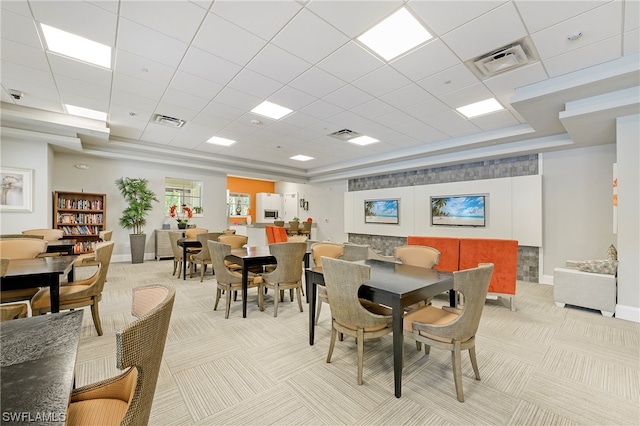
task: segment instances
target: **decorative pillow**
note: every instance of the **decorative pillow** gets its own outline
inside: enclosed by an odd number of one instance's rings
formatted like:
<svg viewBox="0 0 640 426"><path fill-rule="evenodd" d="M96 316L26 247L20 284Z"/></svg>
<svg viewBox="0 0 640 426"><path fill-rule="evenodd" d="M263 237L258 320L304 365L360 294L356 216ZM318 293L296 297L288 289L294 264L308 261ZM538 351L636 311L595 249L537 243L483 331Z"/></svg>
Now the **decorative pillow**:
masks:
<svg viewBox="0 0 640 426"><path fill-rule="evenodd" d="M611 244L607 251L606 256L606 257L608 260L617 261L617 251L616 247L612 244Z"/></svg>
<svg viewBox="0 0 640 426"><path fill-rule="evenodd" d="M575 264L580 271L587 272L614 275L615 275L617 270L618 262L614 260L588 260L584 261L580 261Z"/></svg>

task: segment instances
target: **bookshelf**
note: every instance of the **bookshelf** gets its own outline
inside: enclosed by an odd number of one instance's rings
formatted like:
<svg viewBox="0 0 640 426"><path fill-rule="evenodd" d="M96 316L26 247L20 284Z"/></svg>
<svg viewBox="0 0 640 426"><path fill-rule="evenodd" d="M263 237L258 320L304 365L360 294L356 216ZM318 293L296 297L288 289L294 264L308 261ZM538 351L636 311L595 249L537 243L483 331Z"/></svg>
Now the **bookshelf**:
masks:
<svg viewBox="0 0 640 426"><path fill-rule="evenodd" d="M53 219L54 227L58 229L62 229L64 233L63 238L76 239L76 245L74 251L77 254L91 252L96 241L99 241L99 232L105 230L106 218L106 195L93 193L75 192L55 191L53 195Z"/></svg>

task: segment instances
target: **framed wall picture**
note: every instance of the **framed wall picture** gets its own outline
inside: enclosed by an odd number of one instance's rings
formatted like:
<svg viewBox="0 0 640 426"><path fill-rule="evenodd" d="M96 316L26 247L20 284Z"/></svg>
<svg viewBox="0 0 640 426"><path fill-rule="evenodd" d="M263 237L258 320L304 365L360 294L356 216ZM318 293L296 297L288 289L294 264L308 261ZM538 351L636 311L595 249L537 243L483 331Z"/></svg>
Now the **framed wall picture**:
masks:
<svg viewBox="0 0 640 426"><path fill-rule="evenodd" d="M364 205L364 211L365 223L394 224L399 224L399 199L380 199L376 200L365 200Z"/></svg>
<svg viewBox="0 0 640 426"><path fill-rule="evenodd" d="M1 166L0 171L1 188L0 197L0 211L7 212L15 211L16 212L32 212L33 184L33 170L29 169L20 169Z"/></svg>

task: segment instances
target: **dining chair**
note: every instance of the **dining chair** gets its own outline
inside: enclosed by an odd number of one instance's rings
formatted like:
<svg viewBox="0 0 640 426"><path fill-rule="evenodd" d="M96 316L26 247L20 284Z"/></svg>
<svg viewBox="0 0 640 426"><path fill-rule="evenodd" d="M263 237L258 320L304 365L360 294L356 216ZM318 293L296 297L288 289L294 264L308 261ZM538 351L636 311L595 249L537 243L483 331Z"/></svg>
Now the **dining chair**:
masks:
<svg viewBox="0 0 640 426"><path fill-rule="evenodd" d="M460 402L464 402L461 366L461 351L468 350L472 367L474 371L476 380L481 380L476 358L475 345L475 339L494 267L492 263L484 263L475 268L452 272L454 276L453 290L464 295L465 302L460 309L446 307L438 308L431 306L426 306L408 313L404 317L404 335L412 338L425 346L425 354L430 353L430 347L451 351L454 381L457 397Z"/></svg>
<svg viewBox="0 0 640 426"><path fill-rule="evenodd" d="M352 261L356 261L370 259L374 259L389 262L397 262L393 256L386 256L379 253L374 250L368 245L364 245L356 244L349 242L344 242L344 253L342 257L343 260Z"/></svg>
<svg viewBox="0 0 640 426"><path fill-rule="evenodd" d="M95 257L93 252L89 252L91 253L86 253L78 255L74 263L74 268L84 267L97 266L97 262L95 261ZM104 230L99 232L99 241L110 241L112 237L113 231L111 230Z"/></svg>
<svg viewBox="0 0 640 426"><path fill-rule="evenodd" d="M0 254L4 260L17 259L28 259L35 258L46 252L47 245L47 241L41 238L9 238L0 240ZM7 303L26 300L29 301L40 289L39 287L11 290L0 290L0 303Z"/></svg>
<svg viewBox="0 0 640 426"><path fill-rule="evenodd" d="M358 362L357 372L358 386L363 384L364 340L381 337L392 332L392 326L393 320L390 309L369 302L368 307L364 307L358 296L359 287L370 280L370 270L369 266L333 258L325 257L322 260L324 279L332 317L331 336L330 344L326 362L330 364L337 333L356 338Z"/></svg>
<svg viewBox="0 0 640 426"><path fill-rule="evenodd" d="M275 222L274 220L274 226L280 227L284 227L285 223L286 222L279 220L281 221L276 220Z"/></svg>
<svg viewBox="0 0 640 426"><path fill-rule="evenodd" d="M440 251L432 247L417 245L407 245L403 246L395 247L394 252L395 259L403 264L430 269L435 268L439 262L441 254ZM425 300L409 306L404 309L410 311L432 303L432 298L430 297Z"/></svg>
<svg viewBox="0 0 640 426"><path fill-rule="evenodd" d="M226 229L222 231L223 236L224 235L232 235L236 234L236 229Z"/></svg>
<svg viewBox="0 0 640 426"><path fill-rule="evenodd" d="M62 239L64 234L62 229L33 229L29 230L26 230L21 233L28 235L42 235L44 240L49 241L54 241Z"/></svg>
<svg viewBox="0 0 640 426"><path fill-rule="evenodd" d="M241 248L245 246L248 241L248 237L243 235L222 235L216 240L222 243L230 245L232 250ZM236 264L232 262L225 260L225 264L232 270L238 270L242 269L241 265Z"/></svg>
<svg viewBox="0 0 640 426"><path fill-rule="evenodd" d="M114 245L113 241L96 243L95 254L95 259L98 266L94 275L87 279L64 284L60 286L60 310L73 309L90 306L94 325L99 336L103 334L99 313L98 305L102 297L102 293L110 264ZM31 300L32 315L34 316L43 314L51 311L50 298L50 287L40 289Z"/></svg>
<svg viewBox="0 0 640 426"><path fill-rule="evenodd" d="M195 239L198 234L207 233L209 229L201 228L188 228L184 230L186 238L191 239Z"/></svg>
<svg viewBox="0 0 640 426"><path fill-rule="evenodd" d="M103 241L111 241L113 232L112 230L102 230L104 231L99 231L99 239Z"/></svg>
<svg viewBox="0 0 640 426"><path fill-rule="evenodd" d="M215 232L209 233L198 234L197 238L200 243L202 247L200 252L190 255L190 277L193 277L195 264L200 266L201 283L203 281L206 265L212 265L210 253L208 247L207 241L211 240L216 241L223 234L220 232ZM215 270L213 270L213 274L215 275Z"/></svg>
<svg viewBox="0 0 640 426"><path fill-rule="evenodd" d="M214 310L217 310L222 291L225 291L226 297L226 302L225 319L229 318L230 309L232 298L232 292L242 291L242 274L238 272L230 270L225 263L225 257L231 254L231 247L227 244L209 240L207 243L216 277L216 297L214 306ZM249 277L248 288L258 288L258 302L260 311L263 311L263 280L260 276L249 273Z"/></svg>
<svg viewBox="0 0 640 426"><path fill-rule="evenodd" d="M276 258L276 268L272 271L261 274L264 281L264 287L274 289L274 317L277 317L278 307L279 300L283 300L284 290L295 290L300 312L303 312L301 297L302 291L302 279L303 271L302 264L307 248L306 242L286 242L270 244L269 247L270 253Z"/></svg>
<svg viewBox="0 0 640 426"><path fill-rule="evenodd" d="M341 258L344 252L344 246L341 244L329 242L319 242L311 245L311 253L315 267L322 267L322 257ZM324 303L329 303L326 291L326 287L323 285L317 285L317 297L316 320L316 325L318 322L323 302Z"/></svg>
<svg viewBox="0 0 640 426"><path fill-rule="evenodd" d="M176 292L172 287L157 285L133 288L132 313L134 321L116 333L116 353L117 369L126 371L121 375L84 386L73 390L66 416L66 425L104 425L108 424L131 425L148 425L163 354Z"/></svg>
<svg viewBox="0 0 640 426"><path fill-rule="evenodd" d="M11 304L4 304L0 305L0 322L8 321L10 320L27 317L28 313L28 305L25 303L15 303Z"/></svg>
<svg viewBox="0 0 640 426"><path fill-rule="evenodd" d="M304 222L302 222L302 228L300 228L298 229L298 233L299 235L303 235L309 237L310 237L312 225L312 222L306 221Z"/></svg>
<svg viewBox="0 0 640 426"><path fill-rule="evenodd" d="M298 233L299 225L299 221L289 221L289 225L288 229L286 229L287 234L290 235L297 235Z"/></svg>
<svg viewBox="0 0 640 426"><path fill-rule="evenodd" d="M178 278L180 278L182 273L183 267L183 263L185 260L183 257L183 250L178 244L179 239L183 238L183 231L173 231L168 233L172 250L173 256L173 271L172 275L176 275L176 269L178 272Z"/></svg>

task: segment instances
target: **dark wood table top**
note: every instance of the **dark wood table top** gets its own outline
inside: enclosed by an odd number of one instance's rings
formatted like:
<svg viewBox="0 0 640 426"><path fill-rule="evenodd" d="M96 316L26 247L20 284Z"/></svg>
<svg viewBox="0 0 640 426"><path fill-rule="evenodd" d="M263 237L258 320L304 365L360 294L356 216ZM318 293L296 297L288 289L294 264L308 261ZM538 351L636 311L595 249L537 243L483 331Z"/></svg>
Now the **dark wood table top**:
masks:
<svg viewBox="0 0 640 426"><path fill-rule="evenodd" d="M8 278L13 277L42 275L57 274L62 275L70 272L77 256L56 256L54 257L47 257L28 259L12 259L9 264L6 276Z"/></svg>
<svg viewBox="0 0 640 426"><path fill-rule="evenodd" d="M70 394L72 389L78 343L81 330L83 311L79 310L20 319L3 322L0 331L0 342L2 349L0 359L1 400L3 424L30 424L64 425Z"/></svg>
<svg viewBox="0 0 640 426"><path fill-rule="evenodd" d="M61 240L48 241L48 246L61 246L74 245L78 241L75 239L59 239Z"/></svg>

